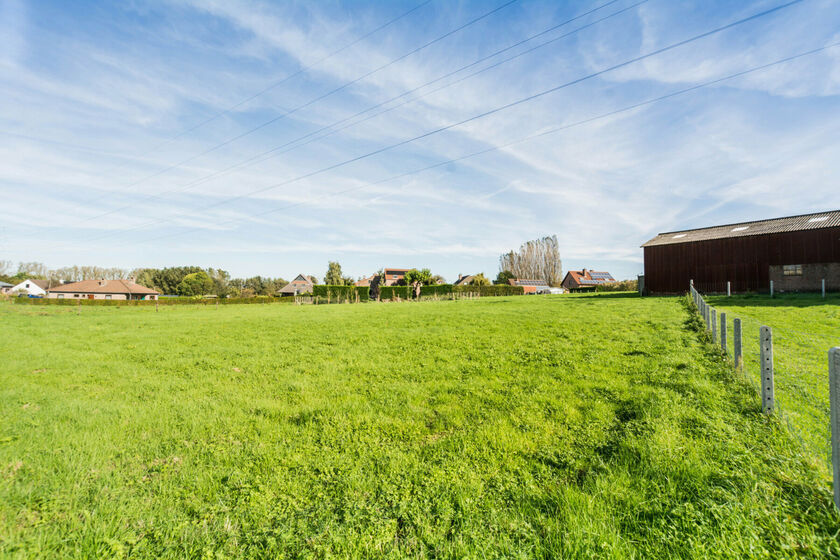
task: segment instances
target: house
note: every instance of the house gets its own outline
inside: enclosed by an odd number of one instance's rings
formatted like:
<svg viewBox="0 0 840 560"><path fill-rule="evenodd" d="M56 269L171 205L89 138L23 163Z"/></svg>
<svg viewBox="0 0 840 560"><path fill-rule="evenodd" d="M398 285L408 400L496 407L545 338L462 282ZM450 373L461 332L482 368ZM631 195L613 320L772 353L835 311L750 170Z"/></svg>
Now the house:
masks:
<svg viewBox="0 0 840 560"><path fill-rule="evenodd" d="M585 268L580 271L568 271L561 284L566 290L579 292L582 291L594 291L598 285L612 282L616 282L609 272L605 272L593 271Z"/></svg>
<svg viewBox="0 0 840 560"><path fill-rule="evenodd" d="M458 279L452 285L459 285L464 286L470 284L474 278L475 275L464 275L462 276L459 272Z"/></svg>
<svg viewBox="0 0 840 560"><path fill-rule="evenodd" d="M55 299L94 299L117 300L158 300L159 292L136 283L134 278L129 279L116 279L112 280L98 279L85 280L78 282L66 283L47 289L47 297Z"/></svg>
<svg viewBox="0 0 840 560"><path fill-rule="evenodd" d="M295 279L288 283L288 284L278 291L278 294L282 296L294 296L312 293L315 280L311 277L305 275L299 274Z"/></svg>
<svg viewBox="0 0 840 560"><path fill-rule="evenodd" d="M522 286L525 294L550 293L551 288L545 280L529 279L516 279L512 278L508 280L509 285L516 286Z"/></svg>
<svg viewBox="0 0 840 560"><path fill-rule="evenodd" d="M11 294L26 294L30 296L38 296L40 297L45 296L50 285L50 281L41 279L27 279L11 287L7 292Z"/></svg>
<svg viewBox="0 0 840 560"><path fill-rule="evenodd" d="M644 253L644 283L646 292L657 294L675 294L687 292L691 280L699 291L726 293L728 281L732 292L769 291L772 280L776 291L819 291L825 278L827 290L840 288L840 210L661 233L642 245Z"/></svg>
<svg viewBox="0 0 840 560"><path fill-rule="evenodd" d="M355 282L355 286L358 287L370 287L371 284L376 275L372 275L369 277L361 278Z"/></svg>
<svg viewBox="0 0 840 560"><path fill-rule="evenodd" d="M13 286L12 284L0 281L0 294L4 294L8 293Z"/></svg>
<svg viewBox="0 0 840 560"><path fill-rule="evenodd" d="M405 274L411 269L385 268L384 271L384 286L392 286L397 285L404 282Z"/></svg>

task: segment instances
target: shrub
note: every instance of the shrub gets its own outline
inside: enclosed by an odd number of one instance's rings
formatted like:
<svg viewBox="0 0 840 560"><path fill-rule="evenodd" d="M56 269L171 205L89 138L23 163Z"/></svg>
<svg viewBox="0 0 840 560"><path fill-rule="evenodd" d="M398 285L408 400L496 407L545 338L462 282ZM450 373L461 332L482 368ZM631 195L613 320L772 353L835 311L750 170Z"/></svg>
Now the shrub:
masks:
<svg viewBox="0 0 840 560"><path fill-rule="evenodd" d="M613 282L597 285L595 291L598 292L607 292L630 291L638 291L638 280L625 280L621 281Z"/></svg>
<svg viewBox="0 0 840 560"><path fill-rule="evenodd" d="M411 295L411 287L407 286L380 286L380 300L387 301L387 300L404 299L410 299Z"/></svg>

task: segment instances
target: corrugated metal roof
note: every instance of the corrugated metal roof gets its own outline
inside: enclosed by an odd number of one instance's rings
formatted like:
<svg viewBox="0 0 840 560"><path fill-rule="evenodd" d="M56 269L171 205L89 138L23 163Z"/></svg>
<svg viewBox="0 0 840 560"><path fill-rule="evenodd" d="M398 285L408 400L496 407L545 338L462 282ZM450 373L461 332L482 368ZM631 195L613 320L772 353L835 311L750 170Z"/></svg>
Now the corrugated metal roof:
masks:
<svg viewBox="0 0 840 560"><path fill-rule="evenodd" d="M688 230L676 231L661 233L641 246L645 247L675 244L718 239L742 237L836 227L840 227L840 210L830 211L772 219L738 223Z"/></svg>

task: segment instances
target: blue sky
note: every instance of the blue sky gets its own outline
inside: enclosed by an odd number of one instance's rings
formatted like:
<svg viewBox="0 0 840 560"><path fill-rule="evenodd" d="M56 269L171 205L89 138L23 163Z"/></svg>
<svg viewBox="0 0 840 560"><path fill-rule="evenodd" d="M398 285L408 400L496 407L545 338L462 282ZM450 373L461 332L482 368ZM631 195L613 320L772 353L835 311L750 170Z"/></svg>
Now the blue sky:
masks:
<svg viewBox="0 0 840 560"><path fill-rule="evenodd" d="M840 40L840 2L808 0L720 33L499 112L328 171L320 170L463 120L785 2L693 2L617 0L571 23L364 115L411 101L382 114L314 133L608 2L544 2L520 0L430 46L389 65L392 61L506 2L249 2L230 0L96 3L0 0L0 260L41 261L52 267L78 264L129 267L193 264L225 268L235 276L295 276L299 271L323 276L328 260L339 260L347 274L361 277L384 266L427 267L453 281L458 273L497 273L499 254L535 237L557 234L565 268L607 269L617 277L633 277L643 269L639 245L658 232L840 208L840 46L719 84L511 145L505 144ZM588 27L471 77L464 76L583 26ZM418 9L339 53L329 55L420 4ZM352 81L349 86L316 102L310 101ZM254 156L284 145L269 157ZM471 158L460 157L501 146Z"/></svg>

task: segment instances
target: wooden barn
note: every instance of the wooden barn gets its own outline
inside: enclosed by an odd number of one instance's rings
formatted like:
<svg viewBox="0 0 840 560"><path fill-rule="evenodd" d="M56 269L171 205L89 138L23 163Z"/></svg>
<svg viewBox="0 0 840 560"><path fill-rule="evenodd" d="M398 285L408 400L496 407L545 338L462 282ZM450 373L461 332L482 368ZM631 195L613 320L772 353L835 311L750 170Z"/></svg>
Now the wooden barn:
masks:
<svg viewBox="0 0 840 560"><path fill-rule="evenodd" d="M733 292L768 292L773 279L774 291L820 291L823 278L828 289L840 290L840 210L773 219L662 233L642 245L644 252L644 282L646 294L676 294L686 292L692 278L697 289L704 293L725 292L729 281Z"/></svg>

